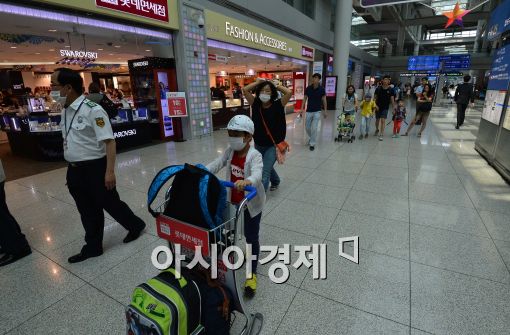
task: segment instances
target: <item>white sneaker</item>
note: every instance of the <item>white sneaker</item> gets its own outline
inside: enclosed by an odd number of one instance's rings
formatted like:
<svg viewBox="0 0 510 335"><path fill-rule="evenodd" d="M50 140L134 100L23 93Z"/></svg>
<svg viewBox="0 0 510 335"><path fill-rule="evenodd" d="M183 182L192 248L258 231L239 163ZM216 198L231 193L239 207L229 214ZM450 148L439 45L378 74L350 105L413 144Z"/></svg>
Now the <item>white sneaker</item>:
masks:
<svg viewBox="0 0 510 335"><path fill-rule="evenodd" d="M379 136L378 140L379 138L379 141L383 141L383 136Z"/></svg>

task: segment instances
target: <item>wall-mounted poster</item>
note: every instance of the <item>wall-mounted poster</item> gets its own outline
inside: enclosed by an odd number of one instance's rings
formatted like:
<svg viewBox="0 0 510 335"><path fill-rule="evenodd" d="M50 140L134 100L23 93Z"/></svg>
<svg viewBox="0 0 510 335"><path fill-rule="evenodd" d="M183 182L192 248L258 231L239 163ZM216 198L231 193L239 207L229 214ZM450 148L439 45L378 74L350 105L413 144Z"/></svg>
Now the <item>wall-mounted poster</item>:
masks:
<svg viewBox="0 0 510 335"><path fill-rule="evenodd" d="M488 90L486 96L483 110L482 114L482 118L494 124L499 125L503 109L505 98L507 91Z"/></svg>
<svg viewBox="0 0 510 335"><path fill-rule="evenodd" d="M298 100L303 100L304 98L305 84L305 80L303 79L296 79L294 83L295 85L295 89L294 87L295 93L295 99Z"/></svg>
<svg viewBox="0 0 510 335"><path fill-rule="evenodd" d="M337 77L335 76L327 76L325 80L325 85L326 97L331 98L335 98L336 96L337 81Z"/></svg>

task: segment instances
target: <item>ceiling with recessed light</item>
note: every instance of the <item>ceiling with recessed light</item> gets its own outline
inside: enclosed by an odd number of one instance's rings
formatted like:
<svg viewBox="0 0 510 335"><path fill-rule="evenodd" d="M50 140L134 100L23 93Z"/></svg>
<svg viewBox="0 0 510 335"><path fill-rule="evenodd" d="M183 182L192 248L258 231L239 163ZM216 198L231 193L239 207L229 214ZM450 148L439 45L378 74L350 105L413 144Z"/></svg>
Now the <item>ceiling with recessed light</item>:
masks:
<svg viewBox="0 0 510 335"><path fill-rule="evenodd" d="M93 63L103 65L114 64L127 65L127 60L141 58L145 56L153 56L154 48L172 48L172 41L159 38L89 26L81 25L70 22L59 22L23 16L8 14L0 14L0 19L2 23L0 27L0 67L11 67L15 65L44 65L48 68L52 68L55 63L63 58L60 53L60 49L81 50L97 52L99 58Z"/></svg>
<svg viewBox="0 0 510 335"><path fill-rule="evenodd" d="M256 72L263 72L265 71L270 72L289 71L287 72L296 71L302 71L306 70L306 66L288 61L284 61L266 58L256 55L246 53L236 52L214 47L209 47L208 50L209 54L213 54L227 57L227 63L209 60L209 73L217 73L221 71L225 71L229 74L245 74L249 69L253 69Z"/></svg>

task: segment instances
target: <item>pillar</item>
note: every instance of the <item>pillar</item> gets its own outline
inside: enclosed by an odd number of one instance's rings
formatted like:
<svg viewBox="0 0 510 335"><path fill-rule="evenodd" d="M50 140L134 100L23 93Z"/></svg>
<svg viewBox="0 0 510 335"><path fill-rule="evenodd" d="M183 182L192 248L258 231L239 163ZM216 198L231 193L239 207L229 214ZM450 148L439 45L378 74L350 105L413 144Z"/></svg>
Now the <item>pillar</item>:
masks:
<svg viewBox="0 0 510 335"><path fill-rule="evenodd" d="M334 45L334 75L338 76L338 81L336 103L336 109L337 111L341 109L343 96L347 86L347 79L348 71L347 71L350 47L351 24L352 18L352 1L337 1L336 9Z"/></svg>
<svg viewBox="0 0 510 335"><path fill-rule="evenodd" d="M397 55L399 56L404 55L404 48L406 33L405 27L403 26L399 26L398 30L397 39Z"/></svg>

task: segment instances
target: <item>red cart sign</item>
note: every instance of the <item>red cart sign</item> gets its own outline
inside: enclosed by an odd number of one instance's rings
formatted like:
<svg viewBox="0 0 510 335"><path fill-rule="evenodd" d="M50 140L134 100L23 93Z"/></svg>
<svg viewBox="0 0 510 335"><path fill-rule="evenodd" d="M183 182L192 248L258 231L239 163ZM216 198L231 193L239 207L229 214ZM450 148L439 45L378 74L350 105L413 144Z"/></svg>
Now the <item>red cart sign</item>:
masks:
<svg viewBox="0 0 510 335"><path fill-rule="evenodd" d="M169 117L187 117L187 113L186 100L185 92L167 92L168 107L169 113Z"/></svg>
<svg viewBox="0 0 510 335"><path fill-rule="evenodd" d="M161 215L156 220L158 236L175 244L180 244L184 248L194 251L196 246L202 246L202 257L208 257L210 252L209 247L209 232L199 227L193 226L171 218Z"/></svg>
<svg viewBox="0 0 510 335"><path fill-rule="evenodd" d="M168 4L167 0L96 0L96 6L110 9L127 13L152 19L165 22L169 22L168 9Z"/></svg>

